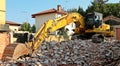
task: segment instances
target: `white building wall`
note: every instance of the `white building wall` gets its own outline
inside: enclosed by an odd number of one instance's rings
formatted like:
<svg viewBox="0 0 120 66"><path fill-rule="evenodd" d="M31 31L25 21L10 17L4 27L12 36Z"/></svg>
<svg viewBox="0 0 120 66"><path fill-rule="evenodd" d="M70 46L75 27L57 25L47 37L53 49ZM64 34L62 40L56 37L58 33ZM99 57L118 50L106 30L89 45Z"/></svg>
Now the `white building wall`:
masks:
<svg viewBox="0 0 120 66"><path fill-rule="evenodd" d="M8 34L10 34L10 43L13 43L18 39L13 37L14 32L19 31L19 28L21 28L21 26L17 26L9 25L9 29L12 31Z"/></svg>
<svg viewBox="0 0 120 66"><path fill-rule="evenodd" d="M18 31L20 27L21 26L9 26L9 29L13 31Z"/></svg>
<svg viewBox="0 0 120 66"><path fill-rule="evenodd" d="M41 26L46 22L47 22L47 20L53 19L57 18L61 16L60 14L52 13L50 14L46 14L38 16L35 17L35 21L37 21L35 23L36 27L36 31L38 31Z"/></svg>

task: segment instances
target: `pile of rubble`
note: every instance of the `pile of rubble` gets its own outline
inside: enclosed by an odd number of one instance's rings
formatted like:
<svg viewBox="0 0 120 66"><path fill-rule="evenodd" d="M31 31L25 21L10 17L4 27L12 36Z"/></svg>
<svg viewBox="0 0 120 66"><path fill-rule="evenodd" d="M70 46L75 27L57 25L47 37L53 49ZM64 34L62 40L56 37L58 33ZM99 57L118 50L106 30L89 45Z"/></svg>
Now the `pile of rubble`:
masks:
<svg viewBox="0 0 120 66"><path fill-rule="evenodd" d="M120 62L120 42L116 41L112 42L110 42L94 43L88 40L71 40L69 41L60 42L60 43L54 41L48 42L44 42L40 47L36 53L35 56L38 56L38 59L41 64L48 66L71 66L69 65L74 66L118 66Z"/></svg>
<svg viewBox="0 0 120 66"><path fill-rule="evenodd" d="M39 48L33 55L32 57L27 57L22 59L16 60L11 61L13 62L3 62L5 61L0 62L0 65L5 66L10 66L8 65L15 66L120 66L120 42L118 41L113 41L98 43L94 43L90 40L80 40L76 39L78 40L74 40L59 42L59 43L55 41L47 42L43 42Z"/></svg>

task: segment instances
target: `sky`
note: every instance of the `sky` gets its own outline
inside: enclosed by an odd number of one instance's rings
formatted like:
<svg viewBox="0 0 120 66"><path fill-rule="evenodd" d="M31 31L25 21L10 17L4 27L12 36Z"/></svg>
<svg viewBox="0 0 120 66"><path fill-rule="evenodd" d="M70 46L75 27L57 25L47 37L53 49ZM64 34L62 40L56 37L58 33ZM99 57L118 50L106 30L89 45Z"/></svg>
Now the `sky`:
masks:
<svg viewBox="0 0 120 66"><path fill-rule="evenodd" d="M91 5L91 2L94 0L6 0L6 20L11 21L22 24L22 23L27 21L28 22L32 25L35 24L35 20L34 17L33 19L31 15L39 12L53 8L55 8L56 10L57 6L57 5L61 5L63 9L67 10L68 9L74 8L78 8L78 6L82 7L84 10L88 8L87 7ZM108 3L115 3L120 1L120 0L109 0Z"/></svg>

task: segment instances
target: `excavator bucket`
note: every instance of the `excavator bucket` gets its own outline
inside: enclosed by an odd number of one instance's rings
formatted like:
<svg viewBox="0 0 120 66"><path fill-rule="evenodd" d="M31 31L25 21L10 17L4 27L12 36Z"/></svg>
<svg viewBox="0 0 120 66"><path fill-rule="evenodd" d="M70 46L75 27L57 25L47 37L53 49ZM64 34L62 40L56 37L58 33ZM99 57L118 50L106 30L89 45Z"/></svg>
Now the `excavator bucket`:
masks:
<svg viewBox="0 0 120 66"><path fill-rule="evenodd" d="M9 44L5 49L3 53L2 60L7 61L11 60L15 60L21 56L23 55L27 55L30 51L26 46L25 44L18 43L16 44Z"/></svg>

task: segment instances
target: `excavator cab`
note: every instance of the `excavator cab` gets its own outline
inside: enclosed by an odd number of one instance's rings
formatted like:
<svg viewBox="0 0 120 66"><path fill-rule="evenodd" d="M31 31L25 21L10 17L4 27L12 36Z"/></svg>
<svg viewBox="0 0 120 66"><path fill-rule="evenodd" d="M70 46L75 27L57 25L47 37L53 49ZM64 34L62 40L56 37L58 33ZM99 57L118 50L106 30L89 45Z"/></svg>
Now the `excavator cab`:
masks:
<svg viewBox="0 0 120 66"><path fill-rule="evenodd" d="M91 12L93 13L89 13L86 15L85 22L86 29L93 29L93 27L98 28L102 23L102 14L97 12Z"/></svg>

